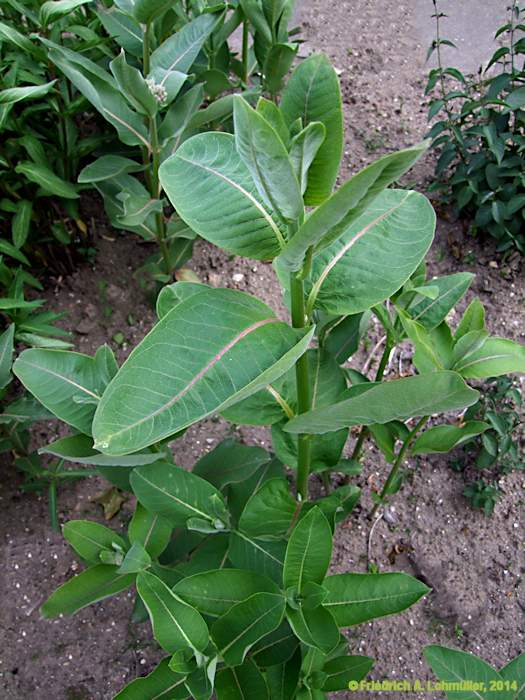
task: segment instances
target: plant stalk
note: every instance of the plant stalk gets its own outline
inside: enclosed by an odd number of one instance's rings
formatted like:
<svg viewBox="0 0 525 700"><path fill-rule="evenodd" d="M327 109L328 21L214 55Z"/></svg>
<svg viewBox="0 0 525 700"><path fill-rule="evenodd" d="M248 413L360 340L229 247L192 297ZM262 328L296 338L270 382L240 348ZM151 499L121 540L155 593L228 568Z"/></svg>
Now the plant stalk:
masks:
<svg viewBox="0 0 525 700"><path fill-rule="evenodd" d="M430 416L426 415L421 418L410 432L403 443L398 453L390 471L386 481L380 493L379 500L374 506L370 514L370 518L374 517L387 494L395 479L406 453L413 441L419 431L427 421Z"/></svg>
<svg viewBox="0 0 525 700"><path fill-rule="evenodd" d="M392 349L394 345L394 342L391 334L387 333L384 350L378 367L376 373L374 382L382 381L385 370L387 366ZM363 447L365 441L369 433L369 430L367 426L362 426L351 457L352 460L359 460Z"/></svg>
<svg viewBox="0 0 525 700"><path fill-rule="evenodd" d="M243 21L242 44L242 79L245 87L249 86L248 85L249 79L249 23L246 19Z"/></svg>
<svg viewBox="0 0 525 700"><path fill-rule="evenodd" d="M147 163L148 167L146 171L148 174L147 178L152 199L159 199L161 192L159 177L160 159L160 153L158 137L157 121L156 116L151 116L148 124L149 128L150 154L146 153ZM166 240L166 230L164 216L162 211L155 214L157 242L161 252L165 267L165 272L170 275L171 269L171 264L168 246ZM144 31L143 50L143 72L144 76L148 75L150 71L150 57L151 53L150 40L150 25L147 24Z"/></svg>
<svg viewBox="0 0 525 700"><path fill-rule="evenodd" d="M309 434L298 434L297 490L302 500L308 500L308 481L311 465L311 440ZM311 408L311 397L308 359L305 352L297 361L295 366L297 395L297 414L306 413ZM306 324L303 281L292 273L290 280L292 324L294 328L304 328Z"/></svg>

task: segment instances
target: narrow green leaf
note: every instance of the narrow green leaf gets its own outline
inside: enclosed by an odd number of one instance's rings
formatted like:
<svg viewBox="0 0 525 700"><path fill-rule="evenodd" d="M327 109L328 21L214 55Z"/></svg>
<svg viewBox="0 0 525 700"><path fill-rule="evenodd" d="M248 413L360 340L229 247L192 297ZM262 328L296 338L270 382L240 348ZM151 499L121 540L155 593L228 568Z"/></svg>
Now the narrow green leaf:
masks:
<svg viewBox="0 0 525 700"><path fill-rule="evenodd" d="M332 613L339 627L349 627L375 618L382 617L399 612L411 606L424 595L429 592L429 588L418 580L405 574L399 573L371 574L352 574L329 575L324 581L323 585L328 591L328 596L323 606Z"/></svg>
<svg viewBox="0 0 525 700"><path fill-rule="evenodd" d="M312 122L294 137L293 137L290 148L290 158L296 177L299 182L301 194L305 193L308 182L308 172L318 152L326 137L326 127L320 122Z"/></svg>
<svg viewBox="0 0 525 700"><path fill-rule="evenodd" d="M50 454L65 460L79 464L92 465L106 467L134 467L159 461L165 459L165 454L161 452L150 452L139 454L135 454L113 457L115 456L104 455L93 449L93 440L87 435L78 434L60 439L38 450L39 454Z"/></svg>
<svg viewBox="0 0 525 700"><path fill-rule="evenodd" d="M102 550L109 550L120 549L123 553L128 549L122 537L112 530L96 522L84 520L70 520L63 527L63 533L64 537L80 557L91 563L100 563L99 555Z"/></svg>
<svg viewBox="0 0 525 700"><path fill-rule="evenodd" d="M170 653L190 648L198 652L204 652L209 642L208 629L200 614L193 608L173 593L158 577L151 573L143 571L137 575L137 589L149 613L155 638L163 648Z"/></svg>
<svg viewBox="0 0 525 700"><path fill-rule="evenodd" d="M234 290L203 288L202 292L187 299L162 318L131 354L107 388L94 418L93 429L96 440L95 447L108 454L120 454L132 452L161 440L255 392L284 373L305 350L313 331L295 330L277 319L272 311L259 300ZM191 338L199 338L203 328L206 328L206 343L192 343ZM164 352L168 345L170 349L169 359Z"/></svg>
<svg viewBox="0 0 525 700"><path fill-rule="evenodd" d="M32 182L38 184L47 193L68 199L77 199L79 195L74 185L64 180L55 174L51 169L44 165L27 161L25 162L19 162L15 168L15 172L22 175Z"/></svg>
<svg viewBox="0 0 525 700"><path fill-rule="evenodd" d="M126 61L123 49L118 56L110 62L110 69L121 92L135 110L146 116L153 117L159 109L159 105L153 94L146 83L145 79L137 68L129 65Z"/></svg>
<svg viewBox="0 0 525 700"><path fill-rule="evenodd" d="M454 337L458 340L468 333L474 331L480 331L485 329L485 311L483 305L477 296L472 301L467 308L464 313L459 324Z"/></svg>
<svg viewBox="0 0 525 700"><path fill-rule="evenodd" d="M97 564L76 575L61 586L53 593L41 607L41 612L44 618L53 618L61 614L70 615L91 604L118 593L132 584L135 578L133 574L124 575L118 573L118 567L101 564Z"/></svg>
<svg viewBox="0 0 525 700"><path fill-rule="evenodd" d="M21 248L25 243L29 234L32 212L32 202L25 200L23 200L17 204L17 211L12 220L12 236L14 247Z"/></svg>
<svg viewBox="0 0 525 700"><path fill-rule="evenodd" d="M276 594L263 592L254 594L247 599L233 606L223 615L214 622L211 628L211 635L224 661L231 666L236 666L242 664L249 649L257 642L279 626L283 618L285 605L285 598L280 594Z"/></svg>
<svg viewBox="0 0 525 700"><path fill-rule="evenodd" d="M345 426L354 425L368 425L376 423L387 423L394 420L404 420L413 417L458 410L474 404L479 396L478 392L468 387L457 372L444 371L430 373L386 382L374 386L363 394L334 404L333 406L315 410L294 418L285 426L285 430L295 433L317 433L331 432Z"/></svg>
<svg viewBox="0 0 525 700"><path fill-rule="evenodd" d="M40 18L42 25L46 26L73 12L79 7L92 1L90 0L46 0L40 8Z"/></svg>
<svg viewBox="0 0 525 700"><path fill-rule="evenodd" d="M11 105L23 100L34 99L38 99L49 93L53 86L56 80L40 85L33 85L29 86L8 88L0 91L0 105Z"/></svg>
<svg viewBox="0 0 525 700"><path fill-rule="evenodd" d="M170 658L169 657L162 660L158 666L147 676L135 679L116 695L112 700L187 700L188 696L184 683L186 677L185 674L174 673L169 667Z"/></svg>
<svg viewBox="0 0 525 700"><path fill-rule="evenodd" d="M330 563L332 551L332 531L326 517L318 507L314 507L308 514L297 523L292 532L287 547L283 575L284 588L295 586L300 593L308 582L322 583Z"/></svg>
<svg viewBox="0 0 525 700"><path fill-rule="evenodd" d="M10 324L6 330L0 335L0 389L4 389L10 382L12 378L11 370L12 364L12 359L14 348L14 342L15 324Z"/></svg>
<svg viewBox="0 0 525 700"><path fill-rule="evenodd" d="M429 428L420 435L415 441L411 449L412 454L437 453L448 452L455 447L486 431L490 426L488 423L480 421L469 421L461 426L449 425L441 425Z"/></svg>
<svg viewBox="0 0 525 700"><path fill-rule="evenodd" d="M195 19L184 25L182 29L168 37L153 53L151 57L152 70L160 68L169 73L174 70L184 73L188 73L192 65L215 26L218 19L217 14L203 13Z"/></svg>
<svg viewBox="0 0 525 700"><path fill-rule="evenodd" d="M277 213L283 221L295 221L301 217L304 209L299 185L286 149L278 134L260 113L251 108L241 96L235 96L234 101L234 122L236 150L249 170L265 206Z"/></svg>
<svg viewBox="0 0 525 700"><path fill-rule="evenodd" d="M308 177L308 186L305 193L305 203L309 205L320 205L331 193L338 173L343 147L343 122L341 97L338 78L333 67L325 55L314 55L303 61L293 72L282 94L281 107L285 119L290 126L299 116L305 128L312 122L322 122L326 131L326 137L319 149L310 167Z"/></svg>
<svg viewBox="0 0 525 700"><path fill-rule="evenodd" d="M464 377L470 379L481 379L516 372L525 373L525 346L508 339L497 337L489 337L481 348L458 361L454 369Z"/></svg>
<svg viewBox="0 0 525 700"><path fill-rule="evenodd" d="M463 272L432 279L430 283L438 288L438 295L433 299L425 298L410 308L409 313L412 319L420 323L428 330L435 328L444 320L449 312L464 295L474 278L473 273Z"/></svg>

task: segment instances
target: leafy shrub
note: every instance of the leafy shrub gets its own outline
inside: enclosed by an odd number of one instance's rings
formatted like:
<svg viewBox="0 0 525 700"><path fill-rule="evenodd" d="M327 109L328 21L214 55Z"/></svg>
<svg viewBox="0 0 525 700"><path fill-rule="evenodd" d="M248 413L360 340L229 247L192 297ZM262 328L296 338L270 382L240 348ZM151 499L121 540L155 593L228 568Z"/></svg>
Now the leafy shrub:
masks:
<svg viewBox="0 0 525 700"><path fill-rule="evenodd" d="M231 253L273 262L291 311L291 326L258 299L239 291L181 281L163 288L157 300L158 322L119 369L106 347L93 357L64 351L29 348L16 360L14 372L36 399L72 428L72 434L43 449L68 461L96 464L138 497L135 512L125 535L86 521L67 522L63 534L89 567L55 591L41 609L47 618L69 613L136 584L135 620L150 617L154 635L167 656L149 676L132 682L116 698L147 700L169 692L172 698L251 697L321 698L365 676L373 660L348 654L340 629L405 609L428 591L422 583L401 573L328 574L334 530L354 507L360 491L348 482L315 499L310 492L310 475L337 473L355 474L356 463L342 458L350 426L362 426L354 458L369 433L394 463L376 505L380 506L395 489L404 455L411 452L446 451L479 428L472 421L463 428L442 426L419 433L430 414L461 410L477 402L479 394L465 380L525 370L525 348L506 339L489 337L479 299L471 303L453 334L445 319L473 278L465 272L427 281L424 258L434 235L435 215L427 199L419 193L388 188L424 153L424 145L406 149L377 160L333 192L342 154L341 98L336 73L325 56L312 56L295 68L278 105L261 97L255 110L240 96L233 97L234 133L201 133L187 139L159 168L161 185L183 221L196 233ZM189 472L175 465L168 445L197 421L218 413L234 423L272 426L273 453L228 440L200 459ZM386 347L374 380L342 366L358 345L372 311L386 330ZM392 347L408 338L414 343L417 375L384 381L384 372ZM292 491L284 464L296 474Z"/></svg>
<svg viewBox="0 0 525 700"><path fill-rule="evenodd" d="M521 456L522 422L520 411L522 404L522 398L518 382L509 377L500 377L488 381L482 388L478 402L466 410L464 420L477 422L483 429L478 435L465 442L462 455L452 461L453 468L458 471L463 471L472 464L480 473L481 478L467 484L464 494L474 507L482 508L487 515L491 514L500 495L497 482L501 476L515 469L524 469L524 464Z"/></svg>
<svg viewBox="0 0 525 700"><path fill-rule="evenodd" d="M459 213L472 221L472 233L487 232L497 240L497 249L502 252L514 247L525 253L525 173L523 165L525 113L523 109L525 102L525 39L522 34L525 9L514 0L509 9L509 21L497 29L495 37L507 42L495 51L486 67L480 68L476 76L466 76L456 68L442 66L441 45L454 46L452 42L441 37L440 22L446 15L438 10L437 0L433 0L434 4L437 33L428 55L436 52L438 67L430 71L426 92L433 93L437 88L438 96L431 100L428 119L438 118L430 132L433 147L438 149L440 154L436 168L437 188L447 192Z"/></svg>
<svg viewBox="0 0 525 700"><path fill-rule="evenodd" d="M186 138L209 123L219 127L231 117L231 95L216 99L222 93L246 86L256 66L252 54L260 61L258 84L276 93L295 55L296 45L288 43L289 2L274 5L249 2L240 4L229 13L223 3L206 9L198 3L188 3L185 8L165 2L138 3L132 6L122 3L97 9L97 15L106 30L122 50L106 65L106 60L93 62L81 52L64 46L57 40L42 38L51 60L89 102L115 129L122 145L117 144L83 169L78 179L81 185L94 186L103 196L107 213L113 226L136 233L148 241L157 241L159 252L146 263L145 269L153 279L163 283L171 281L173 270L181 266L191 255L195 234L175 213L167 220L164 210L166 202L158 174L161 163L174 152ZM230 50L227 39L244 22L243 54L240 62ZM249 46L250 22L255 24L252 52Z"/></svg>

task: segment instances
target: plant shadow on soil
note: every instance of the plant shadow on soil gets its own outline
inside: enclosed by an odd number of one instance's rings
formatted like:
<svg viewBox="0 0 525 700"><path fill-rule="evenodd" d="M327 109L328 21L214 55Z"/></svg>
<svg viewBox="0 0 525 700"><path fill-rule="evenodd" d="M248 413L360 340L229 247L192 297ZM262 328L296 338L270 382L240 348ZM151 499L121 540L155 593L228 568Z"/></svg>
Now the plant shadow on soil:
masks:
<svg viewBox="0 0 525 700"><path fill-rule="evenodd" d="M469 508L461 494L464 481L448 467L449 456L410 459L408 480L375 530L370 553L380 571L402 570L422 578L434 589L423 601L402 614L348 630L351 653L367 654L378 659L370 677L421 680L431 677L421 655L424 644L439 643L474 652L499 667L523 650L523 615L525 607L524 510L524 474L517 471L501 480L503 495L491 519ZM132 594L125 593L90 607L71 617L46 622L39 616L39 606L54 589L82 567L60 536L49 528L46 497L21 491L22 478L6 460L0 466L0 528L2 563L0 578L2 645L0 656L0 694L6 700L53 697L57 700L108 700L127 682L150 671L161 656L147 624L131 625ZM341 73L347 132L343 170L344 177L388 150L419 141L425 134L423 49L414 38L412 11L403 4L387 2L381 12L363 0L352 3L353 26L348 27L348 9L332 0L310 1L300 11L306 40L303 52L325 48ZM47 294L50 308L67 313L62 325L74 331L72 341L78 351L91 353L103 342L111 342L121 361L154 323L155 315L133 273L150 251L131 236L109 230L99 212L94 218L99 248L94 266L84 265L69 278L53 280ZM442 211L428 266L433 275L469 270L477 274L463 305L477 294L486 306L490 331L524 342L525 285L511 263L496 263L492 245L466 237L461 226ZM270 264L230 258L201 240L189 265L206 284L237 288L258 295L282 316L285 312ZM376 449L367 447L364 472L356 482L363 490L362 501L336 535L332 571L365 571L371 492L386 478L386 466ZM270 445L266 429L233 428L220 419L209 419L192 428L173 446L177 464L186 467L230 434L252 444ZM92 499L108 486L103 479L95 478L66 485L59 493L60 522L79 517L103 521L101 508ZM430 155L409 174L406 183L424 192L433 172ZM39 423L31 434L36 448L60 436L57 423ZM130 496L109 526L123 528L134 510ZM400 352L390 367L391 376L410 371L409 353ZM371 693L342 693L333 697L365 700ZM370 348L379 338L378 328L370 330ZM361 352L353 361L360 368L367 357ZM100 203L88 203L89 211L101 212ZM380 32L380 26L389 26L388 38ZM400 697L393 693L380 693L381 697ZM414 698L431 696L412 692Z"/></svg>

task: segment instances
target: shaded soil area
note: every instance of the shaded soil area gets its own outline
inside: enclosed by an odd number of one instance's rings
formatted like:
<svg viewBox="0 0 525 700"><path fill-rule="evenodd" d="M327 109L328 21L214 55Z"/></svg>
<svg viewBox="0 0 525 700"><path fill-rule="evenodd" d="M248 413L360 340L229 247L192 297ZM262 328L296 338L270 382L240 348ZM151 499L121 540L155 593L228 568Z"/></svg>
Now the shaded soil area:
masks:
<svg viewBox="0 0 525 700"><path fill-rule="evenodd" d="M523 650L525 595L524 514L525 476L520 471L501 479L502 497L491 519L469 508L462 495L463 479L448 467L449 457L411 460L406 466L410 475L402 491L394 497L369 544L371 493L386 477L386 466L377 451L368 445L363 475L355 482L364 489L360 505L337 533L333 571L366 571L366 548L381 571L400 570L420 577L433 588L431 595L403 614L358 627L347 632L352 651L377 658L371 678L431 678L421 653L425 644L440 643L476 653L499 667ZM22 479L10 463L0 464L0 533L2 552L0 575L2 646L0 653L0 696L9 700L53 697L57 700L109 700L126 682L152 669L159 655L147 624L130 624L131 599L126 593L93 606L71 618L43 621L37 608L56 587L81 567L59 534L50 530L45 497L21 492ZM422 140L426 130L424 47L419 44L412 7L406 3L364 1L308 0L299 11L306 41L300 53L324 49L341 73L346 126L344 178L382 153ZM73 330L73 341L77 350L90 353L102 342L109 342L122 360L155 322L154 310L134 273L150 250L130 236L108 230L102 218L95 218L98 253L94 265L85 265L69 278L53 280L48 292L49 307L67 313L62 325ZM465 236L462 225L439 210L438 230L428 263L432 275L468 270L477 274L465 302L477 294L486 306L490 330L523 342L525 337L525 285L516 262L497 262L491 242L482 244ZM257 295L284 316L285 312L271 266L257 261L231 259L205 242L198 242L190 266L207 284L237 288ZM192 428L173 446L177 462L186 467L231 433L253 444L270 445L264 429L234 428L214 418ZM75 517L103 519L102 508L92 500L108 486L101 478L66 485L58 495L61 522ZM432 156L427 157L405 179L407 184L425 192L433 170ZM34 446L41 446L59 436L57 424L39 424L33 432ZM124 527L134 508L130 498L110 523L114 528ZM391 376L411 370L405 353L398 354L390 366ZM371 693L340 693L337 697L365 700ZM372 327L369 346L374 347L380 334ZM405 697L443 698L442 694L411 694ZM353 361L360 368L368 355L360 353ZM393 693L375 693L384 698L400 696Z"/></svg>

